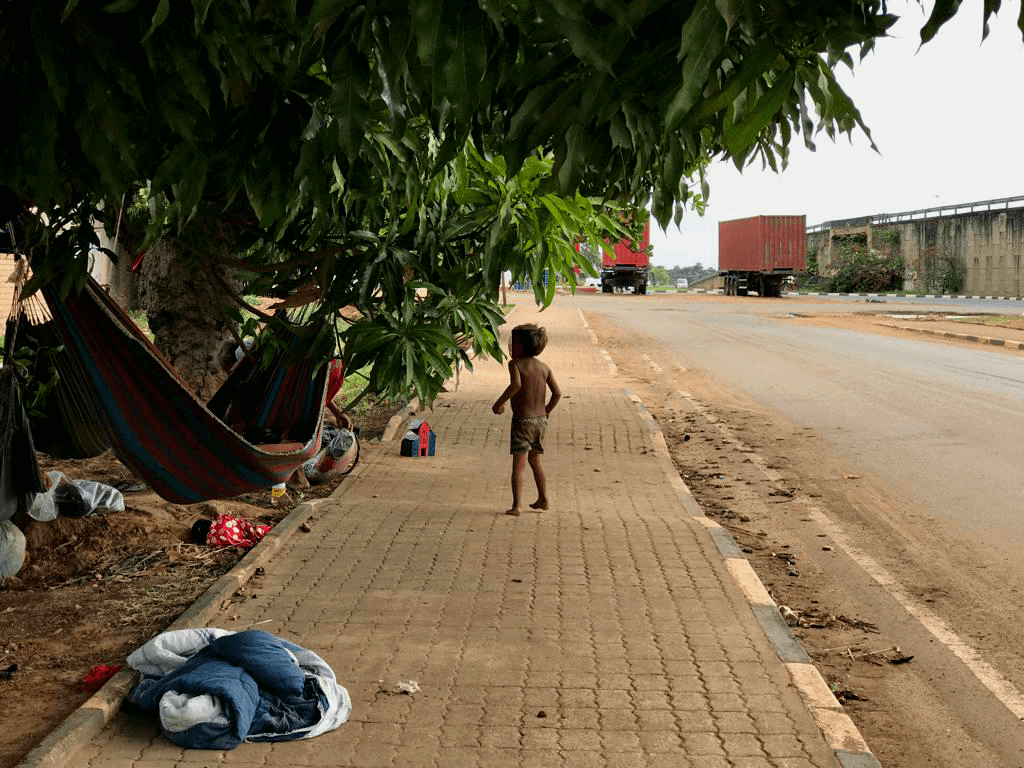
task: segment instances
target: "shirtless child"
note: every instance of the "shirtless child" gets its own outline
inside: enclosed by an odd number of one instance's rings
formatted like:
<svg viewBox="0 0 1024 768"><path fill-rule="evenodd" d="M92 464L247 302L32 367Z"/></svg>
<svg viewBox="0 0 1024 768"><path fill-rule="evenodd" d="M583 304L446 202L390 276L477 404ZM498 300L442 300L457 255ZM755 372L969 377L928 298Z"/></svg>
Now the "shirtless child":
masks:
<svg viewBox="0 0 1024 768"><path fill-rule="evenodd" d="M532 323L519 325L512 329L509 344L510 360L508 364L510 383L492 407L494 414L503 414L506 402L511 402L512 414L510 449L512 456L512 482L513 504L506 514L517 516L522 512L521 500L522 478L526 462L530 465L537 488L539 498L528 507L537 512L550 508L546 492L546 480L541 460L544 451L542 443L547 424L547 417L561 398L560 389L549 367L535 357L546 347L547 335L544 329ZM552 394L545 405L545 399L548 388Z"/></svg>

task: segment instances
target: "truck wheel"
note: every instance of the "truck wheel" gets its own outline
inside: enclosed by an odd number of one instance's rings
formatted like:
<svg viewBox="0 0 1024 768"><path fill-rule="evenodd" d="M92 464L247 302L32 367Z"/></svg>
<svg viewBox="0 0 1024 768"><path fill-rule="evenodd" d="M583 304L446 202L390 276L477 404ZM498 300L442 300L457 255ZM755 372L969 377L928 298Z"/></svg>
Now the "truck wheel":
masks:
<svg viewBox="0 0 1024 768"><path fill-rule="evenodd" d="M636 291L638 295L645 295L646 293L646 285L639 285L641 286L637 286Z"/></svg>
<svg viewBox="0 0 1024 768"><path fill-rule="evenodd" d="M736 287L735 290L735 295L740 296L748 296L748 289L744 288L740 288Z"/></svg>

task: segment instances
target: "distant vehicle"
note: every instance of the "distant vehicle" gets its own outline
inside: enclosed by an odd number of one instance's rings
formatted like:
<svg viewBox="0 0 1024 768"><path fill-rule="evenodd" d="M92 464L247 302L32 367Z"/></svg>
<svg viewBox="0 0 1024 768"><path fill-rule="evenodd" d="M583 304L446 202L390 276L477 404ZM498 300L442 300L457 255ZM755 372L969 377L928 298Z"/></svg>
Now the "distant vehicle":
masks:
<svg viewBox="0 0 1024 768"><path fill-rule="evenodd" d="M806 266L806 221L804 215L792 216L762 216L719 222L719 275L724 278L725 294L743 296L752 291L763 297L781 297L783 281L792 277Z"/></svg>
<svg viewBox="0 0 1024 768"><path fill-rule="evenodd" d="M646 293L649 279L650 258L647 250L650 244L650 221L645 224L643 236L638 245L640 250L633 250L631 241L624 240L613 246L614 258L604 252L602 259L601 288L603 293L611 293L617 290L626 291L632 289L633 294L642 295Z"/></svg>
<svg viewBox="0 0 1024 768"><path fill-rule="evenodd" d="M676 281L676 289L688 289L689 283L687 278L678 278Z"/></svg>

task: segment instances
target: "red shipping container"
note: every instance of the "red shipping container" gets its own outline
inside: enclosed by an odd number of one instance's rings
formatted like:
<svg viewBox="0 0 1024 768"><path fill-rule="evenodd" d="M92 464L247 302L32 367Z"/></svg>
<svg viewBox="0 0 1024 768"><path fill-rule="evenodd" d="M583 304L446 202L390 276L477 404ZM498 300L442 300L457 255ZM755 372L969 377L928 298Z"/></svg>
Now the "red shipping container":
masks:
<svg viewBox="0 0 1024 768"><path fill-rule="evenodd" d="M768 215L719 222L719 271L769 272L776 270L802 270L806 263L806 224L804 215Z"/></svg>

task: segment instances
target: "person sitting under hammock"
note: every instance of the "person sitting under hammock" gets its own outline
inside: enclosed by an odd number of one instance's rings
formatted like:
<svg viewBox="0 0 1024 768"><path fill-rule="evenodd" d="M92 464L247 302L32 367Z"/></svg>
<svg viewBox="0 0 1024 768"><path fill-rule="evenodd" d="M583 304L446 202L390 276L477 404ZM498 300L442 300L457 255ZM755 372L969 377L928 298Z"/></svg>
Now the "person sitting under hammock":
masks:
<svg viewBox="0 0 1024 768"><path fill-rule="evenodd" d="M267 428L249 429L247 414L253 413L253 399L260 394L254 391L249 383L243 382L238 385L232 397L231 404L225 416L226 423L237 433L244 436L247 441L254 444L267 444L287 442L291 439L287 431L280 435ZM334 358L329 362L325 395L325 407L334 416L337 426L351 431L353 425L350 417L333 401L340 391L344 381L344 364L340 358ZM287 487L297 491L311 487L302 466L299 466L286 482ZM244 351L239 347L240 356L236 351L236 356L240 360L244 355Z"/></svg>
<svg viewBox="0 0 1024 768"><path fill-rule="evenodd" d="M343 410L334 403L334 399L340 391L344 381L344 366L342 360L334 357L329 364L325 402L327 408L335 418L337 426L348 430L352 430L352 422L349 416Z"/></svg>

